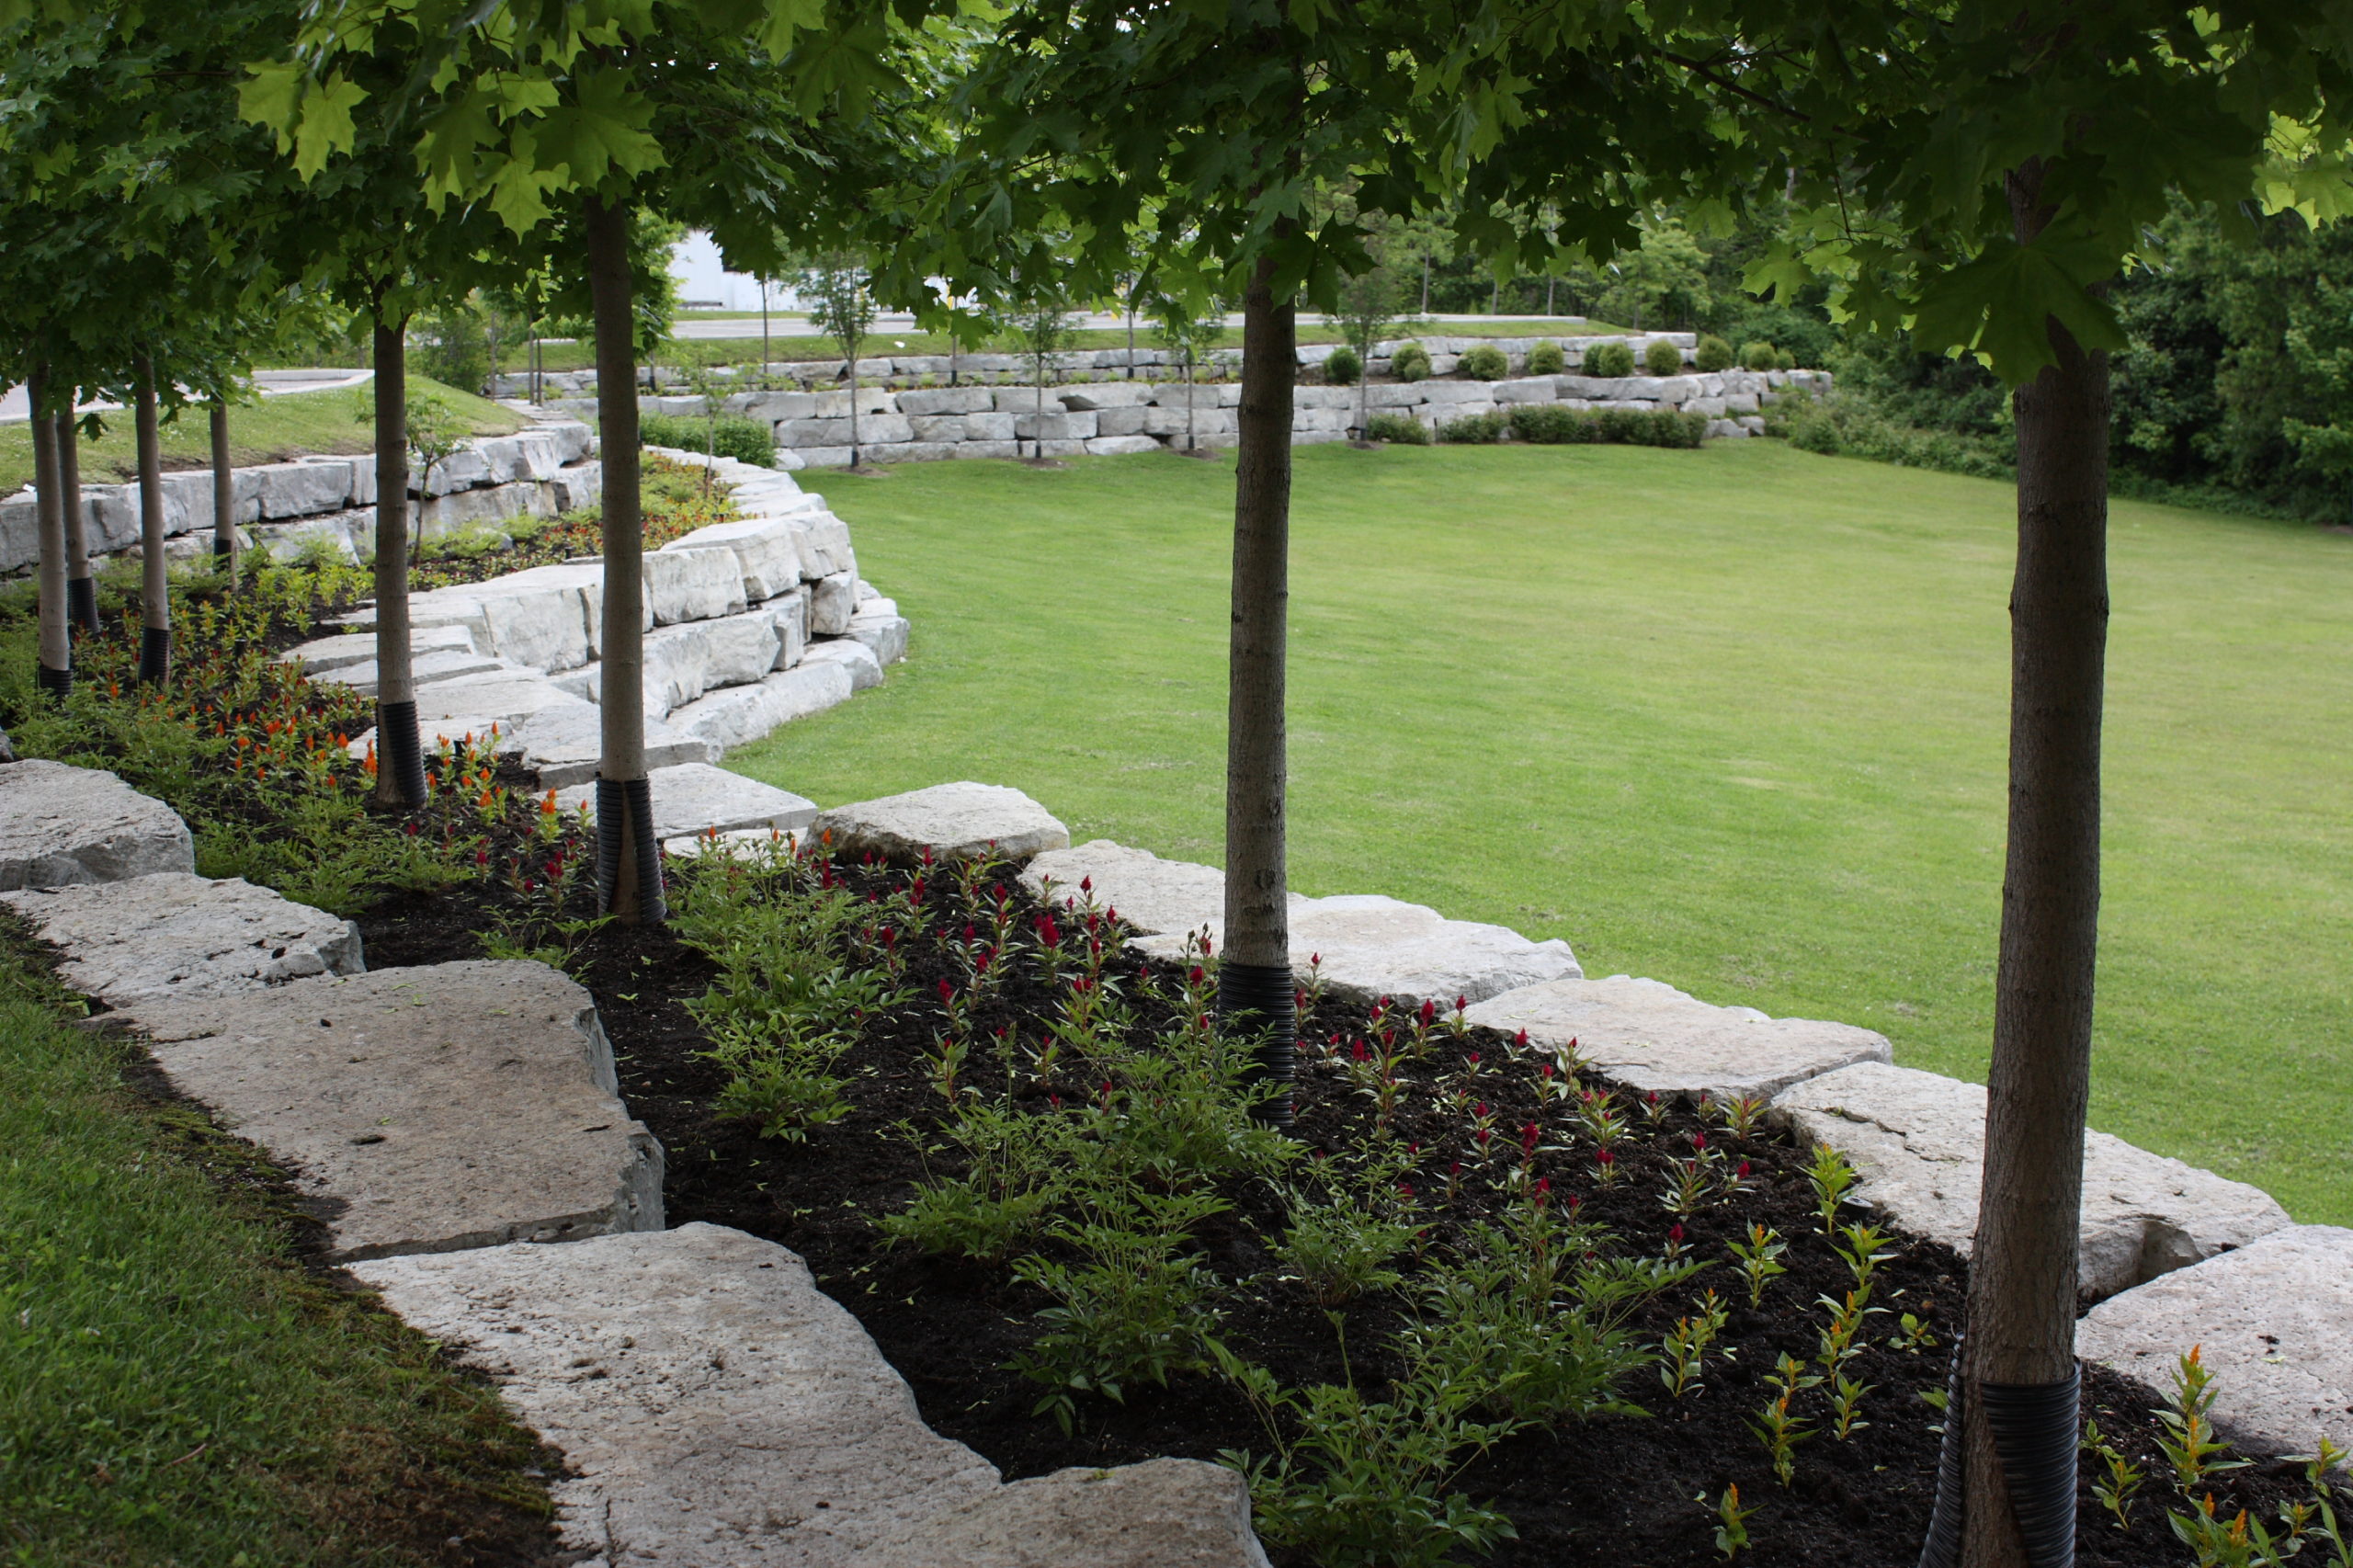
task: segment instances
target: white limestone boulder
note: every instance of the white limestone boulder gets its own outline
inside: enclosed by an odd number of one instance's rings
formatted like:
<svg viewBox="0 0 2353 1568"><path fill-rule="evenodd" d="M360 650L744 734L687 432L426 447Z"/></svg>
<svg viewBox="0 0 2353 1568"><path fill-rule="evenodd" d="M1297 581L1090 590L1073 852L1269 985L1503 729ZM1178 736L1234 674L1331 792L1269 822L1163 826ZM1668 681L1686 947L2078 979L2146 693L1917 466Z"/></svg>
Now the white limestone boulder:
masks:
<svg viewBox="0 0 2353 1568"><path fill-rule="evenodd" d="M706 763L690 763L648 770L656 839L747 829L789 831L806 827L818 814L815 803L795 794ZM594 781L557 791L558 809L568 812L585 804L593 821L595 807Z"/></svg>
<svg viewBox="0 0 2353 1568"><path fill-rule="evenodd" d="M1248 1487L1237 1471L1199 1460L1160 1459L1110 1469L1074 1467L1002 1486L925 1519L854 1560L859 1568L1266 1568L1267 1560L1253 1531Z"/></svg>
<svg viewBox="0 0 2353 1568"><path fill-rule="evenodd" d="M752 603L766 600L797 586L802 577L799 540L806 529L797 528L779 517L764 517L705 526L663 546L665 551L721 547L732 550L736 557L746 599Z"/></svg>
<svg viewBox="0 0 2353 1568"><path fill-rule="evenodd" d="M480 586L491 590L482 595L483 615L494 651L506 658L546 673L577 667L595 656L597 641L591 629L601 617L601 585L593 593L598 603L595 611L590 607L591 590L583 585L512 586L513 580L494 580Z"/></svg>
<svg viewBox="0 0 2353 1568"><path fill-rule="evenodd" d="M1016 789L961 781L826 810L810 825L810 835L835 853L855 856L870 849L893 859L913 859L928 846L937 858L963 858L984 855L1001 858L1018 858L1069 846L1068 830L1036 801Z"/></svg>
<svg viewBox="0 0 2353 1568"><path fill-rule="evenodd" d="M745 584L734 550L723 546L649 551L643 558L644 588L655 625L708 619L739 612L746 608Z"/></svg>
<svg viewBox="0 0 2353 1568"><path fill-rule="evenodd" d="M175 997L122 1009L124 1020L148 1036L156 1062L177 1091L210 1107L223 1127L257 1143L296 1174L297 1186L327 1224L336 1262L661 1228L663 1151L618 1098L611 1051L586 991L558 971L531 961L475 960L299 981L247 994L200 999Z"/></svg>
<svg viewBox="0 0 2353 1568"><path fill-rule="evenodd" d="M534 673L517 670L502 670L444 679L418 689L416 698L420 728L437 734L484 733L494 725L507 729L520 720L552 710L579 710L592 706Z"/></svg>
<svg viewBox="0 0 2353 1568"><path fill-rule="evenodd" d="M411 681L420 687L460 676L501 672L535 676L540 672L516 661L464 650L444 648L411 655ZM373 698L379 694L381 677L378 664L371 659L340 665L310 677L318 682L349 687L360 696Z"/></svg>
<svg viewBox="0 0 2353 1568"><path fill-rule="evenodd" d="M810 585L808 625L812 636L837 637L847 633L856 612L856 578L854 573L845 571L820 579Z"/></svg>
<svg viewBox="0 0 2353 1568"><path fill-rule="evenodd" d="M116 881L163 872L194 873L193 840L186 824L167 806L130 788L111 771L84 768L43 758L0 764L0 892L28 888Z"/></svg>
<svg viewBox="0 0 2353 1568"><path fill-rule="evenodd" d="M849 673L836 663L803 663L792 668L773 673L754 684L723 688L671 711L666 721L673 729L728 750L761 739L785 723L817 713L849 699L853 690Z"/></svg>
<svg viewBox="0 0 2353 1568"><path fill-rule="evenodd" d="M884 677L881 664L871 648L862 642L847 637L822 640L807 646L803 657L804 665L836 664L848 675L853 692L881 685Z"/></svg>
<svg viewBox="0 0 2353 1568"><path fill-rule="evenodd" d="M181 997L202 998L258 991L313 976L364 973L361 937L354 923L298 903L238 879L214 881L182 872L163 872L119 881L9 892L0 898L64 953L61 974L74 989L116 1008Z"/></svg>
<svg viewBox="0 0 2353 1568"><path fill-rule="evenodd" d="M710 649L705 690L757 681L776 668L782 648L781 624L786 618L764 606L748 611L699 623Z"/></svg>
<svg viewBox="0 0 2353 1568"><path fill-rule="evenodd" d="M849 621L845 636L866 645L872 652L880 666L903 661L907 652L911 627L909 622L892 608L877 610L875 605L889 605L891 601L876 599L860 606Z"/></svg>
<svg viewBox="0 0 2353 1568"><path fill-rule="evenodd" d="M1522 986L1582 973L1567 943L1557 938L1537 943L1505 926L1447 919L1433 909L1378 895L1344 895L1308 900L1290 914L1292 968L1303 975L1316 954L1327 992L1344 1000L1368 1002L1385 995L1414 1004L1428 999L1449 1006L1459 997L1477 1002Z"/></svg>
<svg viewBox="0 0 2353 1568"><path fill-rule="evenodd" d="M2312 1453L2325 1436L2341 1449L2353 1448L2353 1230L2319 1224L2279 1228L2241 1246L2125 1290L2094 1306L2077 1324L2077 1353L2165 1391L2171 1388L2179 1358L2194 1347L2215 1380L2214 1420L2226 1437L2258 1451Z"/></svg>
<svg viewBox="0 0 2353 1568"><path fill-rule="evenodd" d="M602 758L601 715L596 708L584 706L579 708L552 708L529 715L501 732L497 749L534 771L540 789L562 789L594 780ZM644 755L648 769L660 769L689 762L716 763L722 749L714 743L679 729L658 718L648 717L643 729Z"/></svg>
<svg viewBox="0 0 2353 1568"><path fill-rule="evenodd" d="M1885 1062L1893 1058L1889 1041L1873 1031L1835 1022L1770 1017L1755 1008L1708 1005L1662 982L1620 976L1600 980L1565 979L1506 992L1468 1011L1470 1022L1510 1033L1526 1028L1532 1043L1560 1051L1575 1040L1580 1053L1607 1076L1638 1092L1719 1098L1769 1097L1793 1083L1859 1062Z"/></svg>
<svg viewBox="0 0 2353 1568"><path fill-rule="evenodd" d="M337 634L300 644L279 655L279 662L300 665L305 675L315 678L356 665L375 663L378 644L373 631ZM438 653L480 653L469 631L461 625L411 629L410 650L413 660Z"/></svg>
<svg viewBox="0 0 2353 1568"><path fill-rule="evenodd" d="M1058 903L1069 899L1091 900L1096 907L1113 911L1141 936L1182 936L1205 928L1222 928L1224 876L1217 868L1169 859L1106 838L1038 854L1023 869L1019 879L1033 893ZM1294 892L1289 902L1294 912L1305 900Z"/></svg>
<svg viewBox="0 0 2353 1568"><path fill-rule="evenodd" d="M849 573L854 580L858 567L847 526L827 510L805 516L799 543L802 558L804 581L813 582L843 573Z"/></svg>
<svg viewBox="0 0 2353 1568"><path fill-rule="evenodd" d="M1966 1256L1972 1244L1982 1177L1986 1092L1984 1086L1881 1062L1864 1062L1800 1082L1775 1096L1773 1111L1802 1133L1839 1150L1859 1173L1853 1195L1911 1232L1946 1243ZM2095 1301L2249 1243L2290 1222L2281 1205L2259 1189L2135 1147L2105 1133L2086 1132L2079 1293Z"/></svg>

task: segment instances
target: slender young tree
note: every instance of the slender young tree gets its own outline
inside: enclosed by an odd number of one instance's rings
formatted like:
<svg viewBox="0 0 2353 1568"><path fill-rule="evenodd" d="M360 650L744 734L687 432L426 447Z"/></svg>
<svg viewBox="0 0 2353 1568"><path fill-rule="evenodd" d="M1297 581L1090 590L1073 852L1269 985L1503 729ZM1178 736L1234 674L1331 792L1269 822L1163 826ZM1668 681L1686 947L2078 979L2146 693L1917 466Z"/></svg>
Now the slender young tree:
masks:
<svg viewBox="0 0 2353 1568"><path fill-rule="evenodd" d="M142 684L160 686L168 681L170 656L170 628L165 522L162 492L155 369L153 356L142 352L135 361L135 424L139 493L141 497L142 641L139 678Z"/></svg>
<svg viewBox="0 0 2353 1568"><path fill-rule="evenodd" d="M67 575L66 585L67 616L71 624L89 636L100 631L95 585L87 546L85 505L79 467L79 428L75 413L70 405L56 416L56 434Z"/></svg>
<svg viewBox="0 0 2353 1568"><path fill-rule="evenodd" d="M861 462L858 426L859 405L858 367L863 343L871 331L877 309L865 260L851 252L828 253L801 275L799 288L811 305L811 324L833 338L844 357L843 381L848 395L848 415L852 471L858 471Z"/></svg>
<svg viewBox="0 0 2353 1568"><path fill-rule="evenodd" d="M1335 317L1358 362L1356 418L1352 436L1363 444L1369 417L1369 382L1373 347L1397 320L1402 301L1394 271L1384 257L1363 271L1347 278L1340 287Z"/></svg>
<svg viewBox="0 0 2353 1568"><path fill-rule="evenodd" d="M34 455L39 540L39 632L37 677L40 689L53 701L62 701L72 690L73 670L66 595L65 528L54 415L44 370L36 369L28 379L29 427Z"/></svg>
<svg viewBox="0 0 2353 1568"><path fill-rule="evenodd" d="M231 446L230 419L226 399L216 395L209 403L210 454L214 527L212 551L216 561L225 564L233 579L239 567L238 530L234 516L234 473Z"/></svg>

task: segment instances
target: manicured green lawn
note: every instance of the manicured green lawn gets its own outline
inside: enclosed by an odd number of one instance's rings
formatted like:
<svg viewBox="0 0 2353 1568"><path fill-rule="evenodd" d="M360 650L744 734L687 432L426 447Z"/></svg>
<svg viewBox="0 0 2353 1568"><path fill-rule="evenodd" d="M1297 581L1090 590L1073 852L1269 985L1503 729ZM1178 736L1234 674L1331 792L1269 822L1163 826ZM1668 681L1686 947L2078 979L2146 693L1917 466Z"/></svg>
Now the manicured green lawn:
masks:
<svg viewBox="0 0 2353 1568"><path fill-rule="evenodd" d="M348 454L372 450L372 425L365 415L370 392L361 387L271 396L231 408L232 461L240 466L269 462L305 453ZM136 443L131 415L123 411L105 415L106 435L81 444L81 473L85 483L117 483L136 478ZM407 379L411 400L430 395L457 411L475 435L506 434L521 426L522 417L494 403L414 374ZM210 460L209 414L197 406L159 426L159 445L166 468L208 467ZM33 480L33 461L28 424L0 424L0 494L11 494Z"/></svg>
<svg viewBox="0 0 2353 1568"><path fill-rule="evenodd" d="M2003 485L1812 456L1755 440L1686 453L1617 448L1305 449L1297 472L1291 596L1291 869L1303 892L1381 892L1572 943L1589 974L1651 974L1712 1000L1881 1028L1906 1064L1982 1077L1988 1045L2003 831L2012 496ZM2114 509L2106 892L2094 1124L2140 1143L2267 1186L2302 1221L2353 1222L2353 539L2283 525L2125 503ZM914 653L881 689L734 755L730 765L832 803L964 777L1021 787L1058 812L1080 839L1103 835L1178 858L1220 859L1231 464L1153 456L1081 461L1060 472L995 462L909 465L878 480L813 477L854 530L863 572L914 619Z"/></svg>

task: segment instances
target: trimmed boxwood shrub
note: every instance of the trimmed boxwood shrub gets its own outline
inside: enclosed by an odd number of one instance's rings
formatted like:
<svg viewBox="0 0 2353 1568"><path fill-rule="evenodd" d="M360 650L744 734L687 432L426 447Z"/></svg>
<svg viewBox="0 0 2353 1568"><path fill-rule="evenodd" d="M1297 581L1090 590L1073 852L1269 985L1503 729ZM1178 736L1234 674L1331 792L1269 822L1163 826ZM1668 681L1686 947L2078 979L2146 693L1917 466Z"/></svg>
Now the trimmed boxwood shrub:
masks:
<svg viewBox="0 0 2353 1568"><path fill-rule="evenodd" d="M1636 366L1631 347L1621 340L1593 345L1585 351L1583 370L1586 376L1607 379L1620 378L1632 375Z"/></svg>
<svg viewBox="0 0 2353 1568"><path fill-rule="evenodd" d="M1501 439L1507 426L1506 416L1499 413L1460 416L1438 426L1438 434L1439 441L1455 444L1493 444Z"/></svg>
<svg viewBox="0 0 2353 1568"><path fill-rule="evenodd" d="M1365 437L1370 440L1418 445L1428 445L1432 438L1428 428L1409 415L1393 413L1381 413L1369 415L1365 430Z"/></svg>
<svg viewBox="0 0 2353 1568"><path fill-rule="evenodd" d="M1526 370L1529 376L1558 375L1565 369L1565 353L1558 343L1544 339L1532 346L1527 357Z"/></svg>
<svg viewBox="0 0 2353 1568"><path fill-rule="evenodd" d="M1733 368L1736 358L1730 344L1722 337L1709 334L1699 339L1694 351L1694 368L1704 373L1720 372Z"/></svg>
<svg viewBox="0 0 2353 1568"><path fill-rule="evenodd" d="M1398 381L1411 382L1427 378L1431 373L1431 358L1426 348L1417 342L1407 342L1397 347L1391 357L1391 372Z"/></svg>
<svg viewBox="0 0 2353 1568"><path fill-rule="evenodd" d="M1665 338L1655 338L1649 343L1643 357L1645 372L1654 377L1669 377L1681 374L1684 367L1682 350Z"/></svg>
<svg viewBox="0 0 2353 1568"><path fill-rule="evenodd" d="M1458 370L1467 379L1486 381L1502 380L1509 373L1507 358L1501 349L1491 344L1478 344L1462 353L1458 361Z"/></svg>
<svg viewBox="0 0 2353 1568"><path fill-rule="evenodd" d="M1344 344L1336 347L1324 363L1324 379L1327 384L1339 385L1353 385L1358 379L1363 369L1355 350Z"/></svg>
<svg viewBox="0 0 2353 1568"><path fill-rule="evenodd" d="M1744 345L1739 355L1744 369L1753 371L1767 371L1777 368L1778 353L1774 346L1768 342L1755 339Z"/></svg>
<svg viewBox="0 0 2353 1568"><path fill-rule="evenodd" d="M767 424L738 416L721 416L713 432L703 419L675 415L647 415L640 419L640 444L702 452L712 443L718 455L762 466L774 466L774 430Z"/></svg>
<svg viewBox="0 0 2353 1568"><path fill-rule="evenodd" d="M1797 359L1793 352L1786 348L1777 349L1774 368L1785 371L1797 369Z"/></svg>
<svg viewBox="0 0 2353 1568"><path fill-rule="evenodd" d="M1706 416L1666 409L1654 411L1616 409L1591 412L1553 404L1529 404L1514 407L1508 420L1516 438L1535 444L1626 444L1684 449L1697 448L1704 437Z"/></svg>

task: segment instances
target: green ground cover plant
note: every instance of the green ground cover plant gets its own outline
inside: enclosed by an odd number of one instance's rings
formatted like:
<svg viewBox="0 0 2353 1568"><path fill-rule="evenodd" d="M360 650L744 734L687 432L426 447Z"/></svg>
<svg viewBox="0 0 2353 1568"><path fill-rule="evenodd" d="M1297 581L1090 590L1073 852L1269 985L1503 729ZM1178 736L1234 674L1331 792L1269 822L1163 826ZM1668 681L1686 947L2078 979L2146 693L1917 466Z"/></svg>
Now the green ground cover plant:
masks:
<svg viewBox="0 0 2353 1568"><path fill-rule="evenodd" d="M1310 894L1376 891L1573 943L1590 973L1649 973L1713 1000L1880 1028L1905 1064L1977 1077L1987 1051L2000 864L2014 496L1995 483L1836 460L1754 440L1672 452L1612 446L1302 449L1294 500L1291 718L1294 886ZM2353 1081L2341 1054L2353 1028L2340 955L2353 946L2353 826L2325 803L2352 760L2353 676L2337 659L2353 591L2353 540L2280 524L2120 501L2114 509L2107 877L2093 1124L2143 1145L2266 1187L2304 1221L2353 1221ZM969 776L1014 784L1050 804L1074 829L1199 861L1219 858L1231 459L1197 466L1146 459L1086 460L1051 475L996 464L912 465L882 485L834 484L827 498L857 530L865 574L894 595L917 626L914 654L882 688L733 755L730 766L821 799L857 799ZM1037 614L1034 585L1047 573L1065 586L1052 617Z"/></svg>
<svg viewBox="0 0 2353 1568"><path fill-rule="evenodd" d="M354 418L355 392L350 389L267 396L231 409L232 461L240 466L276 461L308 453L350 455L372 451L372 429L364 418ZM135 440L129 410L105 414L106 434L81 443L81 472L86 484L122 483L136 479ZM525 420L511 410L420 375L406 378L412 404L429 398L442 403L472 435L504 435L520 428ZM196 405L159 426L163 464L167 469L210 468L209 421L205 408ZM12 494L33 480L33 461L28 425L20 421L0 425L0 494Z"/></svg>

